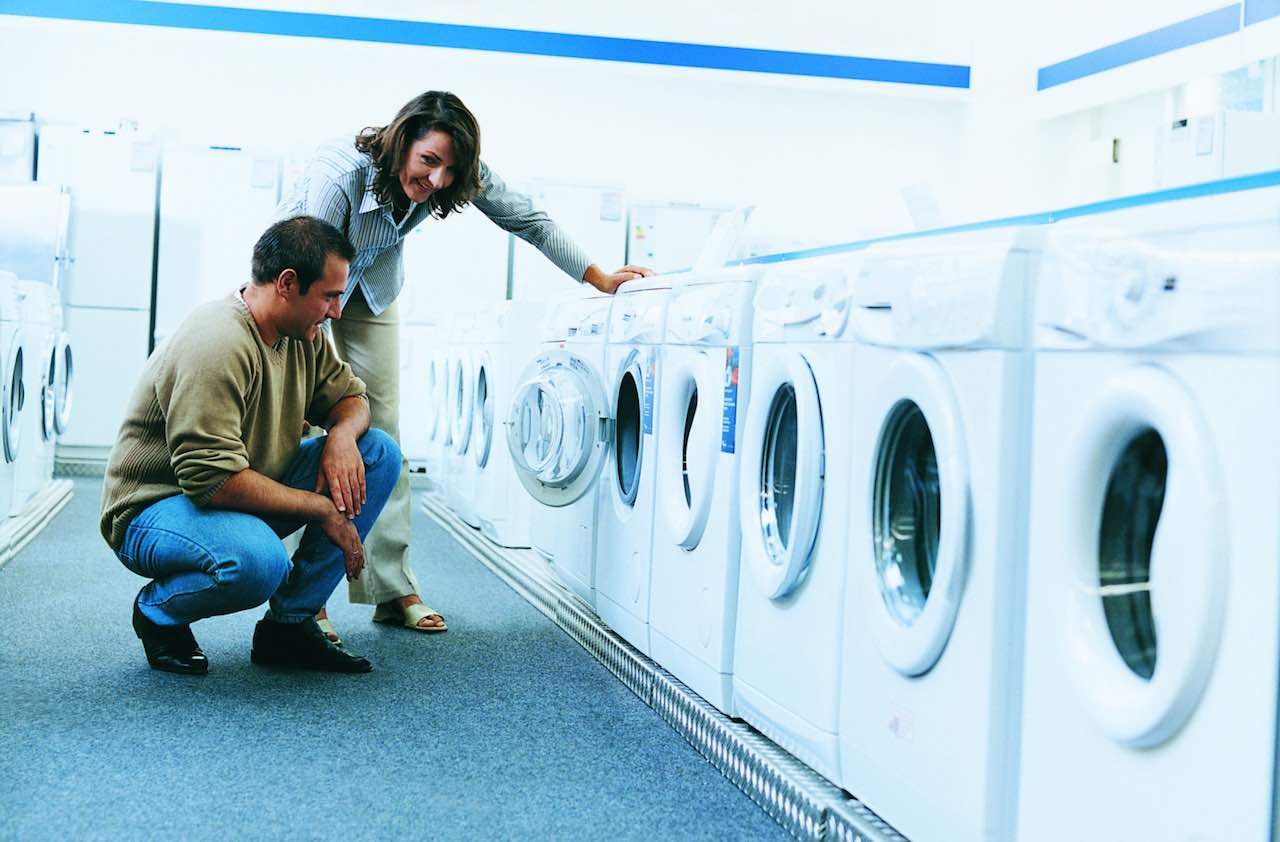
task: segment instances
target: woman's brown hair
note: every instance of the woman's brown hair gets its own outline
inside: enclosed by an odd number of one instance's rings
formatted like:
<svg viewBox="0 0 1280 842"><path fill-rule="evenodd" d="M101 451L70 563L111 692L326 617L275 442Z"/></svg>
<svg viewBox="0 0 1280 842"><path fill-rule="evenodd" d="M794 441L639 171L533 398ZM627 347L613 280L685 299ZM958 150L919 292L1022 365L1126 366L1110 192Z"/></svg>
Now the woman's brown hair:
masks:
<svg viewBox="0 0 1280 842"><path fill-rule="evenodd" d="M429 90L406 103L387 126L367 127L356 136L355 147L372 158L375 170L373 190L378 201L385 205L403 205L405 198L399 179L400 171L410 147L433 130L448 134L453 142L455 162L452 182L449 187L433 192L426 202L433 217L442 218L466 206L479 190L480 130L475 117L455 94Z"/></svg>

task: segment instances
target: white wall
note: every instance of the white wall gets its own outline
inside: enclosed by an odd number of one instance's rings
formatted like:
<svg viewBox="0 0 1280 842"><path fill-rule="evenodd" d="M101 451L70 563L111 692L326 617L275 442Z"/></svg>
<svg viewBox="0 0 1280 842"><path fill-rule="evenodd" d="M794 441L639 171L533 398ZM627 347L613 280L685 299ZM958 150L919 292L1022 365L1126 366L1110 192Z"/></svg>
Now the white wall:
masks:
<svg viewBox="0 0 1280 842"><path fill-rule="evenodd" d="M485 159L508 179L533 178L623 186L631 197L753 204L788 208L795 225L820 232L813 240L845 240L912 227L900 194L905 184L925 185L954 217L964 213L956 194L965 115L964 99L889 86L466 51L286 37L0 18L0 76L24 82L0 88L0 110L36 110L44 119L100 122L134 119L172 142L223 143L295 151L388 119L405 100L429 87L457 91L482 121ZM774 46L794 45L795 37L772 39Z"/></svg>

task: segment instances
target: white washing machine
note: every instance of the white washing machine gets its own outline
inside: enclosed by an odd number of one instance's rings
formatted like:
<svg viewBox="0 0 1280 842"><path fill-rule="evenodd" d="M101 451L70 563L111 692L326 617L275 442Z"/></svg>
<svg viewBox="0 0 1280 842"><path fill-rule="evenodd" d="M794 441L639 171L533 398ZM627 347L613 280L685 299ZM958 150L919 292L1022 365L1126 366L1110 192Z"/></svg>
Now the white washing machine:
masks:
<svg viewBox="0 0 1280 842"><path fill-rule="evenodd" d="M850 389L856 373L851 370L850 288L861 257L856 252L771 266L761 279L754 303L752 393L741 443L742 461L740 477L741 565L733 683L735 712L791 753L833 781L838 775L837 736L850 460L853 416Z"/></svg>
<svg viewBox="0 0 1280 842"><path fill-rule="evenodd" d="M1260 840L1276 838L1277 667L1280 663L1280 436L1280 191L1268 189L1141 208L1054 227L1046 250L1036 311L1035 391L1019 839L1135 839Z"/></svg>
<svg viewBox="0 0 1280 842"><path fill-rule="evenodd" d="M428 482L426 493L443 501L445 497L443 477L444 473L444 457L449 432L447 405L448 357L447 349L450 331L451 314L441 316L441 323L427 332L424 342L426 357L424 390L426 397L423 407L423 425L426 432L424 467Z"/></svg>
<svg viewBox="0 0 1280 842"><path fill-rule="evenodd" d="M475 336L477 314L466 311L455 314L455 322L451 342L448 377L450 444L445 450L446 501L455 514L468 525L478 529L479 523L475 503L477 474L472 447L474 439Z"/></svg>
<svg viewBox="0 0 1280 842"><path fill-rule="evenodd" d="M669 280L660 277L626 282L617 291L610 311L605 350L605 382L614 421L611 452L598 487L595 584L597 613L621 636L646 655L650 651L648 619L656 484L656 432L657 394L661 376L660 352L665 330L667 307L671 292Z"/></svg>
<svg viewBox="0 0 1280 842"><path fill-rule="evenodd" d="M551 305L546 334L548 340L519 378L507 420L507 441L519 481L541 508L535 509L535 529L531 537L534 548L551 561L554 572L566 586L591 605L595 605L594 582L597 503L596 482L604 466L612 438L612 418L604 380L604 344L612 296L579 293Z"/></svg>
<svg viewBox="0 0 1280 842"><path fill-rule="evenodd" d="M546 308L531 302L504 301L492 308L487 319L476 329L479 348L476 370L474 410L477 441L472 448L477 470L477 492L476 503L481 532L500 546L520 548L530 547L534 503L516 478L510 453L505 444L503 417L512 400L516 377L535 353Z"/></svg>
<svg viewBox="0 0 1280 842"><path fill-rule="evenodd" d="M21 450L26 398L25 379L25 355L23 337L21 307L17 293L17 279L12 273L0 270L0 381L0 517L16 514L24 502L18 495L19 471L18 462Z"/></svg>
<svg viewBox="0 0 1280 842"><path fill-rule="evenodd" d="M402 323L399 327L400 344L399 365L400 416L399 421L400 445L411 471L424 471L430 445L431 431L428 424L432 399L430 376L430 356L436 330L436 325L424 323Z"/></svg>
<svg viewBox="0 0 1280 842"><path fill-rule="evenodd" d="M851 479L840 726L841 785L912 840L1009 840L1013 835L1025 574L1031 379L1030 324L1032 296L1042 248L1043 228L988 230L869 248L854 288L852 313L855 329Z"/></svg>
<svg viewBox="0 0 1280 842"><path fill-rule="evenodd" d="M24 347L24 389L29 410L24 414L22 440L17 464L18 472L16 491L20 507L43 490L52 480L53 475L56 428L59 330L55 331L53 320L56 308L59 315L58 292L47 283L19 280L16 286L22 320L22 332Z"/></svg>
<svg viewBox="0 0 1280 842"><path fill-rule="evenodd" d="M732 674L735 618L737 614L740 535L738 482L740 461L739 431L745 419L751 371L751 304L760 270L753 267L689 277L673 287L661 360L662 376L658 385L656 485L657 503L654 527L649 617L651 657L715 707L732 716Z"/></svg>

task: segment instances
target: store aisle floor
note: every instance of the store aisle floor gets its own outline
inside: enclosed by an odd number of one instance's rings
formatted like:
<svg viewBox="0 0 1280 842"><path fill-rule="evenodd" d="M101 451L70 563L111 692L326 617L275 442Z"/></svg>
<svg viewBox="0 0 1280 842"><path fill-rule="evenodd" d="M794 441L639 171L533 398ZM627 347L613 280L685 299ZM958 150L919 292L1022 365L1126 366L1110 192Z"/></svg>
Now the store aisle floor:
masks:
<svg viewBox="0 0 1280 842"><path fill-rule="evenodd" d="M368 607L348 605L343 587L328 608L349 649L372 659L376 670L364 677L279 671L251 665L248 645L259 610L203 621L193 628L212 665L204 679L150 671L129 622L131 600L143 581L120 566L97 533L98 480L77 480L72 503L0 573L0 839L52 839L405 838L435 840L486 838L783 839L783 831L576 643L503 584L414 507L414 562L430 603L446 615L451 631L431 636L372 624Z"/></svg>

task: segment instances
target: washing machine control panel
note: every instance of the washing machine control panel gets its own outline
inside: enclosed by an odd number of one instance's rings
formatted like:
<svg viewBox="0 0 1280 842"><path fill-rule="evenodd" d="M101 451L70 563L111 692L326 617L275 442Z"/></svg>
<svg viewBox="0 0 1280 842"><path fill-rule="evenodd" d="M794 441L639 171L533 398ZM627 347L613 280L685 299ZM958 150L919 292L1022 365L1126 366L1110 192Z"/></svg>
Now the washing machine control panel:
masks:
<svg viewBox="0 0 1280 842"><path fill-rule="evenodd" d="M848 323L852 282L861 259L859 255L854 258L845 255L842 260L812 259L780 264L767 271L761 280L754 304L756 315L754 326L755 339L763 341L804 338L841 338Z"/></svg>

